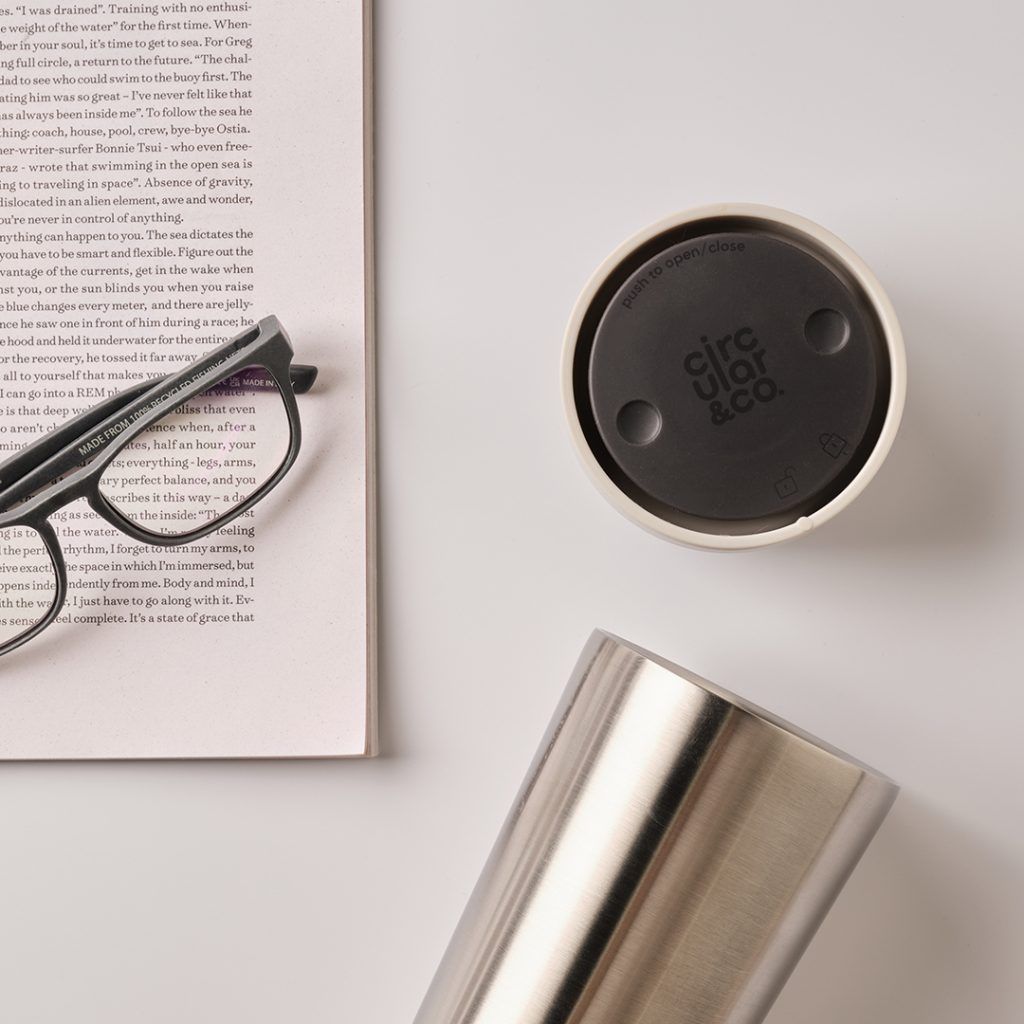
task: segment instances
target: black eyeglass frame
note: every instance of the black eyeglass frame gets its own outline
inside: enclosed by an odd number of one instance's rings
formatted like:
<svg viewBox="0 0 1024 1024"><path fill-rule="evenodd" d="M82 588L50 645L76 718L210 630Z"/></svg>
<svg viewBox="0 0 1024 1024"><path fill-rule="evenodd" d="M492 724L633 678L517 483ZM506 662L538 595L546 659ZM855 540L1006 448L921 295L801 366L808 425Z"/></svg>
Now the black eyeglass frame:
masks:
<svg viewBox="0 0 1024 1024"><path fill-rule="evenodd" d="M277 318L270 315L179 372L142 382L106 399L63 424L0 463L0 530L19 526L33 529L44 543L53 564L57 589L51 609L34 625L0 645L1 656L34 638L56 620L64 605L68 591L67 570L58 536L49 520L53 514L79 498L85 498L91 508L110 525L143 543L170 547L190 543L228 524L263 499L282 479L294 463L301 445L301 429L296 394L308 391L316 377L316 367L293 364L293 349L287 334ZM290 431L289 450L275 472L239 505L186 533L168 534L151 532L123 515L102 494L99 481L110 462L140 433L190 400L245 368L262 367L273 379L285 405ZM81 446L92 443L99 451L79 470L70 472L82 462ZM107 433L127 419L131 422L112 434ZM24 502L6 512L2 509L20 501Z"/></svg>

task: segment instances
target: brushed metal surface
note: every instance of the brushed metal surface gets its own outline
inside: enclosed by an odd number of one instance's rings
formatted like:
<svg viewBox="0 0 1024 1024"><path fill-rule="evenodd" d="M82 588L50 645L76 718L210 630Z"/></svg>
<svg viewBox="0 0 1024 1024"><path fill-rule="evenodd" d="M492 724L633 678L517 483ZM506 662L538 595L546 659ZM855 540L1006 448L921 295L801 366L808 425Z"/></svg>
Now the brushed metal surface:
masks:
<svg viewBox="0 0 1024 1024"><path fill-rule="evenodd" d="M890 807L898 789L885 777L734 695L617 638L596 631L586 648L414 1024L753 1024L762 1020L816 928Z"/></svg>

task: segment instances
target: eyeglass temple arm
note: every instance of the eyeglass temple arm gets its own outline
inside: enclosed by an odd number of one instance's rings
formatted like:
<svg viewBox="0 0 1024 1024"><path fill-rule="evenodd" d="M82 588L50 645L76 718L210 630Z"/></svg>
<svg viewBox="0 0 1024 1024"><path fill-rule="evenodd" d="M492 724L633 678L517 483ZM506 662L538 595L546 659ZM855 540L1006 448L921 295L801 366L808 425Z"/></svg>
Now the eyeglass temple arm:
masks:
<svg viewBox="0 0 1024 1024"><path fill-rule="evenodd" d="M120 409L130 404L171 375L164 375L151 378L109 397L53 430L0 464L0 493L8 487L35 469ZM303 364L291 364L290 369L290 378L293 390L297 394L307 393L315 381L319 370L315 366Z"/></svg>

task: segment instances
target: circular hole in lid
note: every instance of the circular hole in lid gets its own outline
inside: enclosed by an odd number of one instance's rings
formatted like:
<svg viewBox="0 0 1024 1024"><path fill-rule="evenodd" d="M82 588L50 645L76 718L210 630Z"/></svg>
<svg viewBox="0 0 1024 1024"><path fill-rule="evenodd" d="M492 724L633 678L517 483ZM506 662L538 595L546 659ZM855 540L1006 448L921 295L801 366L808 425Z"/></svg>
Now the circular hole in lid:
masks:
<svg viewBox="0 0 1024 1024"><path fill-rule="evenodd" d="M805 338L812 349L823 355L833 355L842 350L848 342L850 335L850 326L844 314L830 308L823 308L812 313L805 323Z"/></svg>
<svg viewBox="0 0 1024 1024"><path fill-rule="evenodd" d="M643 400L634 400L625 404L620 410L617 416L616 425L620 435L627 443L635 445L647 445L656 439L662 429L662 418L658 408Z"/></svg>

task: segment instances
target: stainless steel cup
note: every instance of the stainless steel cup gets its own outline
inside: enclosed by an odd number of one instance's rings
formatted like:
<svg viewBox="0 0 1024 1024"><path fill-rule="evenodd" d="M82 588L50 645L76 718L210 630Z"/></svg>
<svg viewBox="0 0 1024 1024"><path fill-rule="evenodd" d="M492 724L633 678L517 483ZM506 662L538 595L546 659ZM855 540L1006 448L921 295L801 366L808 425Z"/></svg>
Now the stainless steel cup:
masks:
<svg viewBox="0 0 1024 1024"><path fill-rule="evenodd" d="M608 634L592 635L414 1024L751 1024L762 1021L796 962L893 802L897 786L871 769L703 679Z"/></svg>

